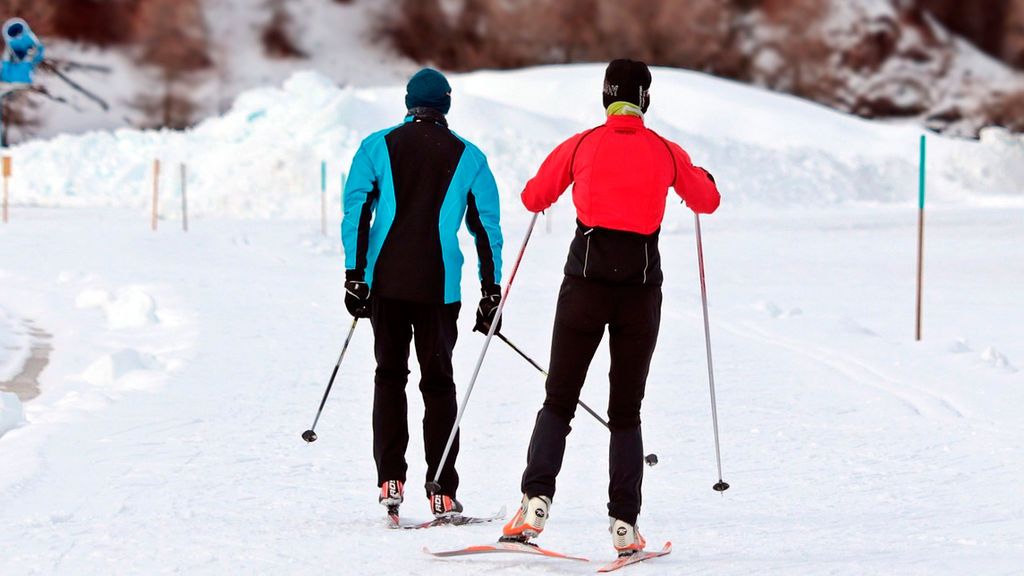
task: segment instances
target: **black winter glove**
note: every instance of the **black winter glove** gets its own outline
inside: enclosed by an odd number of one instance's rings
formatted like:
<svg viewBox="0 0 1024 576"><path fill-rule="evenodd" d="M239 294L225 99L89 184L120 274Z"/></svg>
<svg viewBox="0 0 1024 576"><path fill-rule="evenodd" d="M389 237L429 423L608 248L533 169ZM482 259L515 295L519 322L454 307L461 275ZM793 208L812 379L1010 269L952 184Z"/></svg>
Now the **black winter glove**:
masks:
<svg viewBox="0 0 1024 576"><path fill-rule="evenodd" d="M346 275L345 290L345 304L347 309L354 318L370 318L371 314L371 299L369 285L365 282L352 271L347 271Z"/></svg>
<svg viewBox="0 0 1024 576"><path fill-rule="evenodd" d="M483 295L476 312L476 321L473 331L485 334L489 332L491 325L501 301L501 290L499 285L491 285L482 287L481 291ZM501 319L499 319L497 328L495 332L501 331Z"/></svg>
<svg viewBox="0 0 1024 576"><path fill-rule="evenodd" d="M710 181L715 184L716 184L715 178L714 177L709 171L703 168L700 168L705 174Z"/></svg>

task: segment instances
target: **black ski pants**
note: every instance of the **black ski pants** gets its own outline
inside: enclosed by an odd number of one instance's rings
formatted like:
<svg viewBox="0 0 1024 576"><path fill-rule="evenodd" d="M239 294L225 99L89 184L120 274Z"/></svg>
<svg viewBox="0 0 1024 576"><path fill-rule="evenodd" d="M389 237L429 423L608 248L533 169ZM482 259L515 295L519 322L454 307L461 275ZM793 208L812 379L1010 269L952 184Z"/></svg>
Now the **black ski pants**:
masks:
<svg viewBox="0 0 1024 576"><path fill-rule="evenodd" d="M662 296L660 286L638 285L609 285L567 275L560 290L554 324L549 376L546 383L546 399L537 417L527 456L527 466L522 479L521 490L530 497L543 496L554 497L557 477L562 464L567 437L589 366L607 326L611 359L608 420L611 431L609 449L609 515L635 525L641 506L641 487L644 463L640 411L650 364L659 331Z"/></svg>
<svg viewBox="0 0 1024 576"><path fill-rule="evenodd" d="M409 372L410 342L414 339L421 375L419 387L425 408L422 424L427 466L426 479L432 482L457 413L456 387L453 380L452 355L458 334L457 323L461 303L438 304L379 298L373 298L371 320L374 332L374 347L377 364L373 408L374 454L378 486L388 480L406 481L407 466L405 455L409 440L406 388ZM459 438L457 434L439 481L443 494L455 497L459 481L455 466L459 450Z"/></svg>

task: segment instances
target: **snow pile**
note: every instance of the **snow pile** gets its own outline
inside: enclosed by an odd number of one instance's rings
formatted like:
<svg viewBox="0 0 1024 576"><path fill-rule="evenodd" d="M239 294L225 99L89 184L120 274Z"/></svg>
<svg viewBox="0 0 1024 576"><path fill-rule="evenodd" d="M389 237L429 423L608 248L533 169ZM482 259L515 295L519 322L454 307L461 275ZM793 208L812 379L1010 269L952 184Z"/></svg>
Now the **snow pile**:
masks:
<svg viewBox="0 0 1024 576"><path fill-rule="evenodd" d="M245 92L224 117L210 119L189 132L118 130L30 143L14 149L16 173L13 195L15 204L47 206L117 206L148 210L152 196L152 160L161 158L160 213L176 218L181 206L179 161L187 163L188 206L193 214L265 218L272 217L319 218L320 161L329 161L327 187L333 215L340 211L340 181L361 139L372 132L402 120L404 88L339 89L325 76L308 72L294 74L282 87ZM679 140L698 162L712 169L730 203L820 205L854 202L913 202L916 196L918 128L912 126L871 123L793 98L694 73L666 69L656 70L649 124L665 136ZM513 72L483 72L454 77L453 129L478 143L488 155L506 199L510 203L550 149L567 136L603 121L599 95L603 65L547 67ZM950 202L1022 202L1018 177L1024 165L1024 139L991 129L980 143L932 136L930 152L930 198Z"/></svg>
<svg viewBox="0 0 1024 576"><path fill-rule="evenodd" d="M83 372L82 377L85 381L98 386L116 384L123 378L135 372L155 370L160 370L160 362L152 355L141 353L133 348L125 348L104 356L94 362Z"/></svg>
<svg viewBox="0 0 1024 576"><path fill-rule="evenodd" d="M1010 373L1016 372L1016 368L1011 364L1006 356L994 348L992 347L987 347L982 353L980 357L983 362L994 367L998 368Z"/></svg>
<svg viewBox="0 0 1024 576"><path fill-rule="evenodd" d="M26 423L21 403L14 393L0 391L0 438L9 431L21 426Z"/></svg>
<svg viewBox="0 0 1024 576"><path fill-rule="evenodd" d="M99 308L103 311L107 321L108 328L112 330L147 327L158 323L155 301L147 292L135 287L121 288L114 294L104 290L96 289L89 289L80 293L75 301L76 307L82 309Z"/></svg>

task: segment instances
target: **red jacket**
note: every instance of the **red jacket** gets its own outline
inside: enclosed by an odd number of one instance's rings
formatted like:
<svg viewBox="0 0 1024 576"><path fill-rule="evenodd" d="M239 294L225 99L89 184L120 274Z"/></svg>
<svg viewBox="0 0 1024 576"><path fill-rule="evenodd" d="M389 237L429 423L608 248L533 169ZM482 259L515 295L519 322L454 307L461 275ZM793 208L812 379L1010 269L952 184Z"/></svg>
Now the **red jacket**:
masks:
<svg viewBox="0 0 1024 576"><path fill-rule="evenodd" d="M616 115L608 117L605 124L574 136L560 145L548 156L522 193L522 200L527 209L533 212L546 211L573 182L573 198L579 220L586 226L648 234L655 232L662 223L666 204L667 188L671 186L693 211L700 213L713 213L720 204L720 195L709 174L693 165L687 153L678 145L663 138L645 126L642 117Z"/></svg>

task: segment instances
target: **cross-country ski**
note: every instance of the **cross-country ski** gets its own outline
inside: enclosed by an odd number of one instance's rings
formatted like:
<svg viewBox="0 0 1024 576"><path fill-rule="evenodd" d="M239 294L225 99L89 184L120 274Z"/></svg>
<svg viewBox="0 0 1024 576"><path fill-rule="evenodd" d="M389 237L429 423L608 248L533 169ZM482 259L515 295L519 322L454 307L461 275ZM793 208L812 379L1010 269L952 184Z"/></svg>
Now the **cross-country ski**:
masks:
<svg viewBox="0 0 1024 576"><path fill-rule="evenodd" d="M469 546L464 548L436 552L424 547L423 552L429 555L440 558L446 558L484 554L525 554L544 557L548 558L589 562L586 558L569 555L540 547L535 544L510 541L500 541L495 543Z"/></svg>
<svg viewBox="0 0 1024 576"><path fill-rule="evenodd" d="M388 524L390 528L399 529L414 530L446 526L465 526L469 525L490 523L504 519L506 515L506 510L504 507L496 513L489 516L477 517L460 514L449 516L444 516L427 521L419 520L402 519L400 515L396 514L389 514L388 519Z"/></svg>

